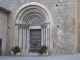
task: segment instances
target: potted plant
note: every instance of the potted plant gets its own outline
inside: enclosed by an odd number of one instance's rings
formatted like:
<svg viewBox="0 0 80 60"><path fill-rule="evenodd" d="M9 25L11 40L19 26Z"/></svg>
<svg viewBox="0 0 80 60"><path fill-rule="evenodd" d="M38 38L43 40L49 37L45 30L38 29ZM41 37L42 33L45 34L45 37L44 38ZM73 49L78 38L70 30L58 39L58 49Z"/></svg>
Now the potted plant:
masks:
<svg viewBox="0 0 80 60"><path fill-rule="evenodd" d="M21 50L20 49L18 46L16 46L12 48L11 53L13 55L20 55Z"/></svg>
<svg viewBox="0 0 80 60"><path fill-rule="evenodd" d="M39 49L38 53L41 55L48 55L47 47L44 45Z"/></svg>

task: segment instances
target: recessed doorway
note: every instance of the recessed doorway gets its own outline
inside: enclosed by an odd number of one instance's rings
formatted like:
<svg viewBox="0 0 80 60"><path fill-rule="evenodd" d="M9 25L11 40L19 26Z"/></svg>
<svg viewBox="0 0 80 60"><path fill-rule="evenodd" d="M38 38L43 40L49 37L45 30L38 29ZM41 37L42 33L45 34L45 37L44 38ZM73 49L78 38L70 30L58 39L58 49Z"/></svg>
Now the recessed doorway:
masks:
<svg viewBox="0 0 80 60"><path fill-rule="evenodd" d="M41 44L41 29L30 29L30 52L38 52L39 48L40 50Z"/></svg>

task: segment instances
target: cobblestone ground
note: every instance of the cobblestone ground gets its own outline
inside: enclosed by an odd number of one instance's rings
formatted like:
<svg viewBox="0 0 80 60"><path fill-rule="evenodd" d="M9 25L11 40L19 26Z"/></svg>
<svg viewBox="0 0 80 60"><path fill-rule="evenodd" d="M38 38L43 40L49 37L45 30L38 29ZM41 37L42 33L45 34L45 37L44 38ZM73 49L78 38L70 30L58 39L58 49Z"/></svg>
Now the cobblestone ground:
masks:
<svg viewBox="0 0 80 60"><path fill-rule="evenodd" d="M1 55L0 60L80 60L80 54L76 54L78 55L60 55L56 56L58 55L50 56L2 56Z"/></svg>

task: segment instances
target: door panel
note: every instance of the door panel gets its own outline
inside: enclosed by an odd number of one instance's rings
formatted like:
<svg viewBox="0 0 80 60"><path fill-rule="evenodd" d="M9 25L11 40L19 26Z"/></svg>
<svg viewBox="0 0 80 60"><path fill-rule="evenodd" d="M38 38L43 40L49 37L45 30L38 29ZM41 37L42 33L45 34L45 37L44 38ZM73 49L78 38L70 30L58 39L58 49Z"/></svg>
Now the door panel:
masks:
<svg viewBox="0 0 80 60"><path fill-rule="evenodd" d="M30 52L38 52L39 48L40 50L41 44L41 29L31 29L30 32Z"/></svg>

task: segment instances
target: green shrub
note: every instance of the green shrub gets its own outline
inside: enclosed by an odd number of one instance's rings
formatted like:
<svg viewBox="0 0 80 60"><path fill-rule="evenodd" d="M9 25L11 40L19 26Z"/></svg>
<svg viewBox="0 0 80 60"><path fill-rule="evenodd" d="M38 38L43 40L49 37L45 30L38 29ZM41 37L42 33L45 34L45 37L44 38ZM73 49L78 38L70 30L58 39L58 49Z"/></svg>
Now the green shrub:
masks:
<svg viewBox="0 0 80 60"><path fill-rule="evenodd" d="M12 50L15 56L15 54L21 52L20 48L17 46L16 46L12 48Z"/></svg>
<svg viewBox="0 0 80 60"><path fill-rule="evenodd" d="M42 55L43 53L47 53L47 48L44 44L39 50L38 53Z"/></svg>

